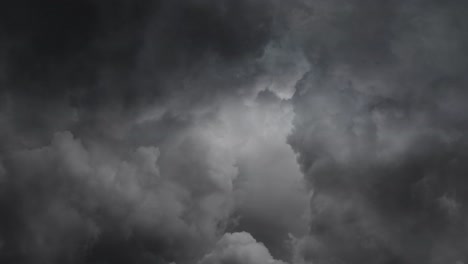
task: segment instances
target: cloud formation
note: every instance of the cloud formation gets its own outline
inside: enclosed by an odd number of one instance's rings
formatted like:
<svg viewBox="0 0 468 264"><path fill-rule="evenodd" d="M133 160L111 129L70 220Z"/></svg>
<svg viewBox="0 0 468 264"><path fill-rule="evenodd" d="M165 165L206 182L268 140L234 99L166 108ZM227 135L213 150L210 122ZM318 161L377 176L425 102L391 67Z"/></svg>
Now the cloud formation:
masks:
<svg viewBox="0 0 468 264"><path fill-rule="evenodd" d="M225 263L240 264L261 264L265 263L278 264L284 264L284 262L273 259L268 250L263 244L259 243L248 233L243 232L241 233L228 233L224 235L216 245L213 251L205 256L203 258L199 263L202 264L221 264Z"/></svg>
<svg viewBox="0 0 468 264"><path fill-rule="evenodd" d="M312 70L298 83L293 102L296 115L294 131L289 138L290 145L297 151L302 170L314 193L311 202L311 218L309 235L297 247L302 262L309 263L462 263L466 260L466 214L465 205L466 167L461 161L466 158L464 129L467 120L465 116L466 84L464 73L467 65L465 44L468 39L465 32L466 19L459 11L467 9L466 5L459 1L440 2L436 1L394 1L390 2L374 1L311 1L318 13L315 19L302 27L310 32L304 42L314 64Z"/></svg>
<svg viewBox="0 0 468 264"><path fill-rule="evenodd" d="M267 0L101 1L41 1L22 0L0 2L0 242L0 263L45 263L96 264L143 263L289 263L293 264L378 263L468 263L467 235L466 148L467 106L467 4L463 1L292 0L288 1Z"/></svg>

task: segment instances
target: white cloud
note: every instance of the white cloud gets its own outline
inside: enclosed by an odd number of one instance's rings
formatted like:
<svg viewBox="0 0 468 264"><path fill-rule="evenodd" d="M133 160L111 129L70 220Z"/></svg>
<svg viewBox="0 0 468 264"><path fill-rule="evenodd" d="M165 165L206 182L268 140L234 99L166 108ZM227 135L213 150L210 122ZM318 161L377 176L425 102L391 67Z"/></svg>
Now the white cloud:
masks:
<svg viewBox="0 0 468 264"><path fill-rule="evenodd" d="M203 257L199 264L286 264L283 261L274 259L268 250L263 244L258 242L248 233L244 232L238 233L227 233L219 240L212 252Z"/></svg>

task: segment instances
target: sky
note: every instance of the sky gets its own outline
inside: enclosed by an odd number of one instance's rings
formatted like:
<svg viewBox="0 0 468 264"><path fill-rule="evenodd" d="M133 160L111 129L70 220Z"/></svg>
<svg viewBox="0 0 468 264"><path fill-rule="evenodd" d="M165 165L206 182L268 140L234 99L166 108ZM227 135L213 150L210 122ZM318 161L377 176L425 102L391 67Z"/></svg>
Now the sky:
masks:
<svg viewBox="0 0 468 264"><path fill-rule="evenodd" d="M18 0L0 2L0 264L422 264L468 264L468 49L468 3L463 0L99 0Z"/></svg>

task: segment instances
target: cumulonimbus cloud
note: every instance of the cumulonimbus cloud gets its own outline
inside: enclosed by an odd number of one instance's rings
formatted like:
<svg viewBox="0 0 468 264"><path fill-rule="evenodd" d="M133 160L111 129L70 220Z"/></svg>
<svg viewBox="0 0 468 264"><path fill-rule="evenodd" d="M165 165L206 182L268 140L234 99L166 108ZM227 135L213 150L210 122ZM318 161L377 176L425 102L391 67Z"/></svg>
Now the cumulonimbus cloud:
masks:
<svg viewBox="0 0 468 264"><path fill-rule="evenodd" d="M0 3L0 262L9 263L217 263L466 263L466 151L467 51L466 4L462 1L295 0L291 1L262 0L112 1L20 1Z"/></svg>

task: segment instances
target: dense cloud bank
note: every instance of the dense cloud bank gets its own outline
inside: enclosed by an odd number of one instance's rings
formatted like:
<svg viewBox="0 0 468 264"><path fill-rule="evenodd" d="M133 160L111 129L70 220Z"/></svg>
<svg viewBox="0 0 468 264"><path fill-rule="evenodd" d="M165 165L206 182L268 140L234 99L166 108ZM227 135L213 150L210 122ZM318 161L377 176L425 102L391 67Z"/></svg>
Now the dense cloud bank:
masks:
<svg viewBox="0 0 468 264"><path fill-rule="evenodd" d="M357 263L467 263L467 143L465 133L468 123L467 106L468 6L464 1L278 0L90 1L22 0L0 2L0 263L68 263L72 264L131 263L190 263L211 264L234 263L314 264Z"/></svg>
<svg viewBox="0 0 468 264"><path fill-rule="evenodd" d="M466 18L467 4L461 1L328 1L317 5L315 20L302 28L310 34L305 42L316 63L298 84L293 101L295 112L294 130L288 141L299 155L298 159L305 177L314 193L311 199L311 218L309 236L298 243L298 254L305 263L465 263L467 259L467 165L467 86L466 71L468 65L466 44L468 40Z"/></svg>
<svg viewBox="0 0 468 264"><path fill-rule="evenodd" d="M294 83L306 69L307 63L299 51L284 43L285 49L271 43L277 3L266 1L194 1L18 1L1 3L1 41L0 180L0 261L7 263L195 263L214 248L226 230L255 230L259 226L250 224L263 212L278 215L283 204L290 205L289 214L274 226L280 229L274 236L264 237L265 243L276 245L276 254L285 257L290 253L282 247L291 232L300 235L307 224L302 220L307 200L293 152L285 143L293 115L291 104L282 99L292 96ZM281 203L272 206L269 199L277 196L259 183L270 175L272 184L281 194ZM261 248L261 254L273 259L266 248ZM247 241L255 246L257 242L246 233ZM262 194L258 201L255 194Z"/></svg>

